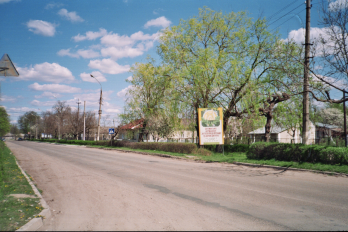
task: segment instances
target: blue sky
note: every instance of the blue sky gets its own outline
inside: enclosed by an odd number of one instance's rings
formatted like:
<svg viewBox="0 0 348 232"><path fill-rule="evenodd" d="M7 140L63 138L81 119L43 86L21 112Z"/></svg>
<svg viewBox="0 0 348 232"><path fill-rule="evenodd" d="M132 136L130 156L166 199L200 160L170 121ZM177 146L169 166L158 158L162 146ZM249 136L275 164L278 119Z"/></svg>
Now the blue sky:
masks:
<svg viewBox="0 0 348 232"><path fill-rule="evenodd" d="M112 118L123 109L124 101L124 94L129 84L125 81L132 76L128 69L136 62L145 61L146 56L150 55L156 58L156 44L162 28L179 24L180 19L188 19L198 14L199 8L206 6L214 10L225 12L246 10L250 13L250 17L256 18L261 15L270 19L270 28L274 30L278 28L283 40L290 36L300 40L305 37L302 29L305 25L305 5L304 0L211 0L116 0L105 0L101 1L91 0L60 1L26 0L0 0L0 56L7 53L20 73L20 77L1 77L2 104L7 110L11 117L11 122L16 123L19 116L30 110L34 110L39 113L52 108L57 100L66 101L72 107L77 107L77 100L86 101L86 110L98 110L99 84L90 77L90 72L101 82L104 96L103 115L108 115ZM313 0L311 27L318 27L318 0Z"/></svg>

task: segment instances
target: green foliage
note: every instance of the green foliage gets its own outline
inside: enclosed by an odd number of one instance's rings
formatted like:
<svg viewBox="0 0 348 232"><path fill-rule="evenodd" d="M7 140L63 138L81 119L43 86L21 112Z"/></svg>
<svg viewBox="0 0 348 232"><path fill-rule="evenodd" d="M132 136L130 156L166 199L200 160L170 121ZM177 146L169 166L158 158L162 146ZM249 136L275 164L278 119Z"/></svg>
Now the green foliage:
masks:
<svg viewBox="0 0 348 232"><path fill-rule="evenodd" d="M197 150L195 150L194 154L202 156L210 156L212 155L212 151L202 148L197 148Z"/></svg>
<svg viewBox="0 0 348 232"><path fill-rule="evenodd" d="M114 143L113 142L113 146L120 147L126 147L134 149L152 150L170 152L180 153L189 154L194 153L197 148L196 144L188 143L173 143L167 142L163 143L159 142L144 142L146 143L140 142L134 142L118 141Z"/></svg>
<svg viewBox="0 0 348 232"><path fill-rule="evenodd" d="M247 153L247 158L252 159L258 159L256 160L264 159L266 160L273 159L281 161L309 162L315 163L318 162L326 164L348 164L348 148L342 147L329 147L317 145L290 144L276 143L267 143L259 142L251 145L249 150Z"/></svg>
<svg viewBox="0 0 348 232"><path fill-rule="evenodd" d="M0 137L3 136L9 132L10 132L10 127L11 127L10 123L10 119L8 114L7 113L5 108L1 107L0 108Z"/></svg>
<svg viewBox="0 0 348 232"><path fill-rule="evenodd" d="M19 127L22 132L22 133L26 134L31 131L31 127L37 124L40 119L39 115L34 111L30 111L28 112L27 112L23 115L19 117L18 122Z"/></svg>

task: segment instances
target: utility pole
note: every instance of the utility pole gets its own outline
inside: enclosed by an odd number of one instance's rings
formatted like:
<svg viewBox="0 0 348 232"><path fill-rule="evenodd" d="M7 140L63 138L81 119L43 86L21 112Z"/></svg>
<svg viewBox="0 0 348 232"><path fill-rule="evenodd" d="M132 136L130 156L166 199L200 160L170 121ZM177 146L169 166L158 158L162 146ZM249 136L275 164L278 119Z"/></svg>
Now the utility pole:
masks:
<svg viewBox="0 0 348 232"><path fill-rule="evenodd" d="M78 136L79 130L79 106L81 103L79 100L79 98L77 103L78 105L77 120L77 138L76 138L78 141L79 134Z"/></svg>
<svg viewBox="0 0 348 232"><path fill-rule="evenodd" d="M83 140L85 140L85 109L86 101L84 101L84 113L83 118L84 116L84 121L83 134Z"/></svg>
<svg viewBox="0 0 348 232"><path fill-rule="evenodd" d="M346 109L345 100L343 103L344 119L344 135L345 143L345 147L347 147L348 140L347 139L347 134L346 119ZM345 95L346 92L344 88L343 91L343 98L344 100L346 96Z"/></svg>
<svg viewBox="0 0 348 232"><path fill-rule="evenodd" d="M97 137L97 141L99 141L100 127L100 121L102 112L101 108L102 102L102 88L100 91L100 95L99 108L98 115L99 113L98 124L98 128L97 135L98 133Z"/></svg>
<svg viewBox="0 0 348 232"><path fill-rule="evenodd" d="M310 44L310 9L311 7L310 0L306 0L306 24L305 45L305 53L304 74L303 95L303 120L302 139L302 143L305 144L309 144L309 91L308 93L309 87L309 54L310 48L309 46L313 44Z"/></svg>

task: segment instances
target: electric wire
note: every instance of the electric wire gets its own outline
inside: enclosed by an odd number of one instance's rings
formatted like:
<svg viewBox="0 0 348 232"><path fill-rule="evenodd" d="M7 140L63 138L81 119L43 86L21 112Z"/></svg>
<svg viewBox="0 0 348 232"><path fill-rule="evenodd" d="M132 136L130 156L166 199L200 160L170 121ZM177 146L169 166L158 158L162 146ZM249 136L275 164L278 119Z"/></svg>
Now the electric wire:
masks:
<svg viewBox="0 0 348 232"><path fill-rule="evenodd" d="M291 5L295 2L298 0L296 0L292 2L281 9L279 10L268 18L267 20L269 21L276 15Z"/></svg>
<svg viewBox="0 0 348 232"><path fill-rule="evenodd" d="M273 24L283 18L291 13L300 7L304 5L302 3L296 7L285 14L277 19L269 23L268 26L272 25Z"/></svg>

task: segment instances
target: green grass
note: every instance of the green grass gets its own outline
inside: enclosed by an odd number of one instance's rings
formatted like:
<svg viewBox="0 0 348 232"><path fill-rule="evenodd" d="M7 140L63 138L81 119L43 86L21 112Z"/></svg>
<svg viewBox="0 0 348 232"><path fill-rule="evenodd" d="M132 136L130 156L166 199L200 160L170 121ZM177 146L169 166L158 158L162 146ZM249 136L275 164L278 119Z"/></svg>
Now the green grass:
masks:
<svg viewBox="0 0 348 232"><path fill-rule="evenodd" d="M2 141L0 143L0 231L13 231L19 228L28 222L32 218L42 211L42 207L39 203L39 198L23 198L17 199L9 194L22 194L35 195L31 187L24 176L21 172L16 163L15 158Z"/></svg>

